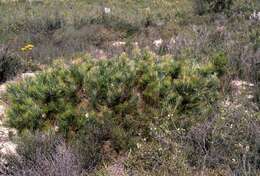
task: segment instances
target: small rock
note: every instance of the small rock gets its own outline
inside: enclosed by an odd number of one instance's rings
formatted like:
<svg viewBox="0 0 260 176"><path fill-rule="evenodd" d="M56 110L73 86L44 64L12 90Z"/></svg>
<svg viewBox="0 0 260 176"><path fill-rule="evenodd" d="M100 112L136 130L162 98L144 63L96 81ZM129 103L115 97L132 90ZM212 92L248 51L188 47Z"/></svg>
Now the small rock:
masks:
<svg viewBox="0 0 260 176"><path fill-rule="evenodd" d="M252 95L248 95L247 98L249 99L253 99L255 97Z"/></svg>
<svg viewBox="0 0 260 176"><path fill-rule="evenodd" d="M260 12L258 12L254 11L253 15L252 13L250 17L251 20L255 20L260 21Z"/></svg>
<svg viewBox="0 0 260 176"><path fill-rule="evenodd" d="M104 8L104 13L107 14L111 13L111 9L107 7Z"/></svg>
<svg viewBox="0 0 260 176"><path fill-rule="evenodd" d="M112 46L117 47L121 47L126 45L126 42L118 41L114 42L113 42Z"/></svg>
<svg viewBox="0 0 260 176"><path fill-rule="evenodd" d="M250 87L253 87L256 86L252 83L251 83L246 84Z"/></svg>
<svg viewBox="0 0 260 176"><path fill-rule="evenodd" d="M34 73L23 73L21 76L22 79L31 78L35 77L37 75Z"/></svg>
<svg viewBox="0 0 260 176"><path fill-rule="evenodd" d="M1 105L0 106L0 118L3 118L5 115L5 108L6 110L5 106Z"/></svg>
<svg viewBox="0 0 260 176"><path fill-rule="evenodd" d="M0 153L4 155L14 155L18 154L16 152L17 145L10 141L0 144L1 146Z"/></svg>
<svg viewBox="0 0 260 176"><path fill-rule="evenodd" d="M158 39L158 40L153 41L153 45L158 48L162 45L163 41L162 39Z"/></svg>
<svg viewBox="0 0 260 176"><path fill-rule="evenodd" d="M57 132L59 131L59 127L56 125L55 124L54 131Z"/></svg>
<svg viewBox="0 0 260 176"><path fill-rule="evenodd" d="M173 45L177 42L176 41L174 37L173 36L170 40L170 44Z"/></svg>
<svg viewBox="0 0 260 176"><path fill-rule="evenodd" d="M7 88L7 84L3 84L1 85L0 86L0 95L2 95L6 93Z"/></svg>

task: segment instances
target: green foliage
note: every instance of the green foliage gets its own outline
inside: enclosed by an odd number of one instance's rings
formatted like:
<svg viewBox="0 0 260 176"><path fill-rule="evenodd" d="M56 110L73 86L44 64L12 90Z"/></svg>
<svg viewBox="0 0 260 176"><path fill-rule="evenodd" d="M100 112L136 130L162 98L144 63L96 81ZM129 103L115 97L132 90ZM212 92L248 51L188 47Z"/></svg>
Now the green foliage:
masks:
<svg viewBox="0 0 260 176"><path fill-rule="evenodd" d="M207 12L223 12L224 10L228 10L230 9L232 4L233 4L233 0L196 0L195 3L195 7L198 14L203 14Z"/></svg>
<svg viewBox="0 0 260 176"><path fill-rule="evenodd" d="M75 119L71 117L73 113L73 107L76 103L75 94L76 88L76 82L72 75L70 71L63 68L57 68L51 71L47 71L44 73L39 74L35 80L27 79L24 84L20 84L14 85L9 87L9 92L14 95L9 98L13 102L20 102L14 105L14 109L10 113L11 120L10 121L12 125L16 124L18 129L28 128L29 129L42 129L49 123L53 120L59 120L60 125L64 126L71 119ZM15 118L15 115L22 113L23 118ZM59 118L53 117L53 114L58 114ZM75 122L74 121L70 121L71 125Z"/></svg>
<svg viewBox="0 0 260 176"><path fill-rule="evenodd" d="M228 60L225 54L223 53L218 53L214 55L212 59L212 62L216 73L220 76L222 76L225 72L227 68Z"/></svg>
<svg viewBox="0 0 260 176"><path fill-rule="evenodd" d="M109 60L102 60L98 61L89 59L79 65L74 65L69 67L61 66L56 66L40 74L34 79L28 79L21 83L10 85L8 89L8 99L11 105L8 112L9 121L11 126L16 128L20 131L27 130L34 131L39 129L42 130L57 126L61 132L67 136L74 136L79 131L84 129L89 124L95 123L100 130L105 129L107 130L105 138L112 141L116 149L121 150L135 145L140 135L150 139L150 125L154 123L158 117L162 121L169 114L173 114L177 118L170 119L177 125L181 124L177 117L181 116L190 115L183 126L188 129L193 123L197 123L204 119L204 115L210 112L210 106L217 99L218 95L219 82L214 69L205 72L204 65L185 60L183 61L177 61L169 56L158 57L148 52L132 60L125 55ZM204 75L200 74L202 69L204 69ZM217 62L217 66L221 67L221 63Z"/></svg>
<svg viewBox="0 0 260 176"><path fill-rule="evenodd" d="M11 54L7 51L2 53L1 52L0 50L0 82L3 82L8 80L12 78L17 75L17 74L23 72L25 69L26 71L26 65L24 61L19 57L17 55Z"/></svg>

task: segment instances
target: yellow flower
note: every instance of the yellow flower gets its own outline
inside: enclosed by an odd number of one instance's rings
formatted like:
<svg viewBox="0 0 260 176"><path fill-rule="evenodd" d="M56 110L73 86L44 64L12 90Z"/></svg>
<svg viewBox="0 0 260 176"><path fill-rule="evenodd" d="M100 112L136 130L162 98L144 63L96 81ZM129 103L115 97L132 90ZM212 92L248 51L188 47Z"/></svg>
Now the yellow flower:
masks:
<svg viewBox="0 0 260 176"><path fill-rule="evenodd" d="M32 48L35 46L31 44L29 44L25 47Z"/></svg>
<svg viewBox="0 0 260 176"><path fill-rule="evenodd" d="M21 51L25 51L23 52L27 51L31 51L34 47L34 45L30 44L25 45L22 49L21 47Z"/></svg>

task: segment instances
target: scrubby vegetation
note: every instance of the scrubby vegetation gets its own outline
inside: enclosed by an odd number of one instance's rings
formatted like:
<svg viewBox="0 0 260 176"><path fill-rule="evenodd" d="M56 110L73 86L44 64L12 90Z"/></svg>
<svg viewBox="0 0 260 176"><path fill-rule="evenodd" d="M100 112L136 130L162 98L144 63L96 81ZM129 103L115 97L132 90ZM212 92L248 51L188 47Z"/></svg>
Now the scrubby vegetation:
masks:
<svg viewBox="0 0 260 176"><path fill-rule="evenodd" d="M84 0L75 1L53 1L31 2L24 1L0 3L0 82L7 81L23 72L39 71L35 77L8 84L7 92L2 98L8 106L6 113L6 125L16 129L18 134L13 140L17 145L17 155L1 156L0 173L4 175L19 176L49 175L53 176L104 175L166 175L206 175L212 176L227 175L255 176L260 174L260 123L259 119L260 83L259 51L260 31L260 3L256 0L185 0L179 1L159 0L123 1L113 0L102 1Z"/></svg>
<svg viewBox="0 0 260 176"><path fill-rule="evenodd" d="M148 173L157 175L163 171L166 175L179 174L187 175L191 171L188 165L205 165L207 159L207 167L216 167L216 163L220 164L228 163L235 169L240 168L241 161L246 162L246 167L252 168L251 164L256 165L257 146L254 140L257 134L254 130L245 134L237 129L253 128L257 121L255 115L251 114L253 118L248 119L246 114L241 117L234 117L242 123L236 122L235 131L226 129L222 125L235 124L230 114L225 112L221 113L221 109L216 109L215 102L221 98L220 85L220 79L225 73L227 69L227 59L223 53L216 54L207 62L200 64L195 60L189 59L175 59L170 56L159 57L152 53L146 51L131 58L125 55L108 60L95 60L88 56L80 58L75 65L68 66L61 62L55 63L53 67L39 74L35 78L26 80L9 86L7 98L12 105L8 112L10 126L17 128L21 134L33 133L38 131L47 132L51 130L60 135L73 145L77 141L80 152L85 151L91 156L83 155L82 161L78 156L78 162L85 162L85 167L81 166L83 171L93 167L103 160L109 161L111 157L130 151L134 151L129 160L127 166L131 172L137 171L144 175ZM214 117L207 128L203 126L214 113L220 113L220 117ZM231 155L231 159L223 160L223 156L217 157L218 151L227 156ZM184 137L192 138L183 144L180 139ZM178 157L179 161L171 160L173 156ZM109 152L102 148L107 145ZM206 159L201 158L206 151ZM219 130L213 133L214 128ZM225 139L231 137L232 141ZM231 161L236 158L236 163ZM240 154L243 158L237 158ZM246 138L242 141L244 134ZM204 145L201 149L200 145Z"/></svg>
<svg viewBox="0 0 260 176"><path fill-rule="evenodd" d="M157 57L146 52L144 55L131 59L124 55L114 59L97 61L93 60L87 58L85 62L66 68L61 64L40 74L34 79L29 79L24 82L11 85L8 89L8 99L12 105L8 112L10 125L22 131L27 129L31 131L40 130L56 125L66 136L76 133L88 123L95 123L98 127L107 129L106 138L114 143L116 148L125 149L130 145L135 145L134 141L138 136L148 138L154 122L164 121L164 117L169 116L173 124L168 125L188 129L193 124L204 120L205 114L210 112L210 107L214 101L218 98L219 80L216 75L221 73L225 66L222 60L227 58L223 57L215 57L212 62L202 65L190 60L175 61L171 56ZM177 116L189 116L185 120Z"/></svg>
<svg viewBox="0 0 260 176"><path fill-rule="evenodd" d="M209 12L221 12L226 10L227 11L231 9L231 5L233 5L233 0L196 0L195 5L195 7L197 11L197 13L201 15L201 14Z"/></svg>

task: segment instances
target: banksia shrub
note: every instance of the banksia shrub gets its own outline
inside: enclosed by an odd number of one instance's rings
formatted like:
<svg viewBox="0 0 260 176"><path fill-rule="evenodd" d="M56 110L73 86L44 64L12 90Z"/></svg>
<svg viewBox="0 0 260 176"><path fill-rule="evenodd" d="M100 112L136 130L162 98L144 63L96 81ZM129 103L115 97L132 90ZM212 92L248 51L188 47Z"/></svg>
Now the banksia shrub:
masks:
<svg viewBox="0 0 260 176"><path fill-rule="evenodd" d="M140 137L151 138L150 126L165 121L165 117L171 115L169 128L174 125L180 126L187 129L195 123L202 121L211 110L211 105L215 102L218 96L219 81L217 77L219 71L215 69L215 63L202 64L192 61L185 60L181 61L174 60L171 56L159 57L147 52L141 56L131 59L125 55L109 60L97 60L87 59L79 65L75 65L68 67L63 66L55 67L39 74L35 79L28 79L23 82L15 84L9 86L7 95L10 105L8 113L9 122L11 126L16 128L20 131L28 130L32 131L39 130L44 130L55 127L60 132L68 137L72 137L78 134L79 131L84 131L89 124L95 124L96 128L105 133L99 137L100 141L108 140L112 142L116 150L125 149L129 147L135 146L136 142ZM220 67L225 66L222 64L216 64ZM213 64L213 67L208 67L209 64ZM90 130L85 133L91 133ZM184 121L182 117L186 117Z"/></svg>

